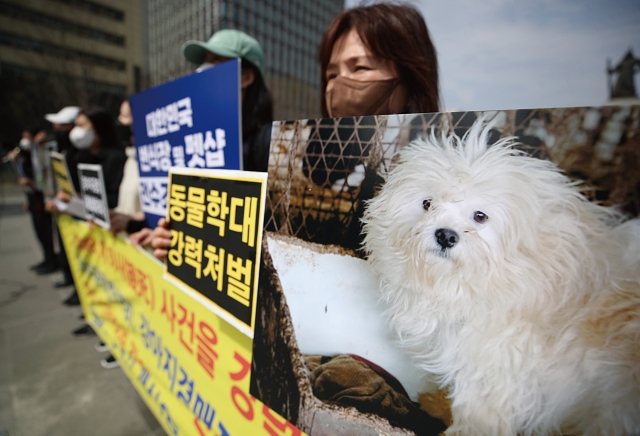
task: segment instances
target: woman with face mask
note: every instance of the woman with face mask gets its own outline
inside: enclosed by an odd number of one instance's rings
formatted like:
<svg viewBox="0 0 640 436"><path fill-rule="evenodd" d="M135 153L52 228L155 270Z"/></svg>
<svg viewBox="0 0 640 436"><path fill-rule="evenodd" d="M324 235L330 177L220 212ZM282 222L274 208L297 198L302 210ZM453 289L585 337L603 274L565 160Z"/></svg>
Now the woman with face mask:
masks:
<svg viewBox="0 0 640 436"><path fill-rule="evenodd" d="M84 107L75 120L75 127L69 132L69 139L77 152L67 162L76 191L80 193L77 165L81 163L101 165L107 194L108 207L113 210L117 205L119 188L123 175L124 165L126 161L126 156L120 144L115 130L113 118L101 107L93 105Z"/></svg>
<svg viewBox="0 0 640 436"><path fill-rule="evenodd" d="M364 200L372 198L376 184L380 182L375 164L369 161L369 155L376 128L375 115L429 112L437 112L439 108L438 74L436 53L423 18L415 8L409 5L380 3L346 10L336 17L325 31L319 49L318 58L321 68L321 109L324 117L347 117L340 120L325 119L316 121L303 164L303 170L312 183L322 189L328 188L349 198L357 209L351 225L342 232L337 232L330 226L325 226L317 232L315 242L326 244L338 244L356 250L360 249L361 231L359 222Z"/></svg>
<svg viewBox="0 0 640 436"><path fill-rule="evenodd" d="M69 133L69 139L76 152L66 154L67 164L76 192L81 192L78 173L78 163L102 165L103 174L109 210L115 208L118 203L119 188L123 177L125 163L127 158L117 137L113 118L101 107L94 105L90 105L82 108L75 120L75 125ZM63 304L68 305L79 305L79 299L75 288ZM74 331L74 335L92 334L92 330L88 325L84 325ZM71 200L61 190L58 194L58 200L67 201ZM53 212L57 212L54 202L50 202L46 207Z"/></svg>
<svg viewBox="0 0 640 436"><path fill-rule="evenodd" d="M427 112L437 112L439 108L438 68L435 48L432 43L424 20L419 12L412 6L380 3L375 5L353 8L345 11L335 18L324 33L318 56L321 67L321 88L323 92L321 107L324 117L337 117Z"/></svg>

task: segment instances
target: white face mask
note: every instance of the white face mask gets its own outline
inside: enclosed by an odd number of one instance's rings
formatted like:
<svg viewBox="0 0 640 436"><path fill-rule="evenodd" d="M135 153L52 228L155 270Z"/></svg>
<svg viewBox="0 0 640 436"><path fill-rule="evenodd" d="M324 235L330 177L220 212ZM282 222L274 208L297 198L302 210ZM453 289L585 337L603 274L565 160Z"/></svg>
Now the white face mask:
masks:
<svg viewBox="0 0 640 436"><path fill-rule="evenodd" d="M77 149L82 150L87 149L91 146L95 139L95 134L93 130L86 130L80 127L76 126L71 130L69 134L69 138L71 142Z"/></svg>
<svg viewBox="0 0 640 436"><path fill-rule="evenodd" d="M215 64L207 62L203 62L195 71L196 72L200 72L208 69L215 66Z"/></svg>
<svg viewBox="0 0 640 436"><path fill-rule="evenodd" d="M29 151L31 148L32 141L26 138L22 138L20 141L19 145L22 150Z"/></svg>

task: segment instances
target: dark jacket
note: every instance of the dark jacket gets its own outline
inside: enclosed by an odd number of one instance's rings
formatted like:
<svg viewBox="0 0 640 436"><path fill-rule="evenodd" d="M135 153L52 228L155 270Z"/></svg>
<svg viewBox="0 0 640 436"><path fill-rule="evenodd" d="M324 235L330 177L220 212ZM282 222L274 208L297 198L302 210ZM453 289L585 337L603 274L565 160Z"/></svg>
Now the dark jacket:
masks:
<svg viewBox="0 0 640 436"><path fill-rule="evenodd" d="M122 149L114 147L104 147L97 154L93 154L86 150L76 150L72 153L67 154L67 163L74 186L77 192L81 192L79 183L78 168L78 163L102 165L104 179L107 195L108 206L110 210L116 207L118 203L119 187L123 177L124 171L124 167L127 157Z"/></svg>

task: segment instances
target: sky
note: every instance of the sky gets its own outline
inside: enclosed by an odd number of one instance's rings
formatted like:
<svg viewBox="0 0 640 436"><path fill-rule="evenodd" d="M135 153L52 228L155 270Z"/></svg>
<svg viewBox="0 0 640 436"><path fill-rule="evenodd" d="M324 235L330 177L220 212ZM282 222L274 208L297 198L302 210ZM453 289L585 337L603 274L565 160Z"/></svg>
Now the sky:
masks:
<svg viewBox="0 0 640 436"><path fill-rule="evenodd" d="M445 110L477 110L543 107L598 106L608 100L609 96L606 68L608 57L615 66L631 47L636 58L640 58L640 0L533 0L529 1L505 0L408 0L422 12L438 54L441 93ZM345 8L360 5L360 0L345 0ZM636 91L640 93L640 72L635 77Z"/></svg>

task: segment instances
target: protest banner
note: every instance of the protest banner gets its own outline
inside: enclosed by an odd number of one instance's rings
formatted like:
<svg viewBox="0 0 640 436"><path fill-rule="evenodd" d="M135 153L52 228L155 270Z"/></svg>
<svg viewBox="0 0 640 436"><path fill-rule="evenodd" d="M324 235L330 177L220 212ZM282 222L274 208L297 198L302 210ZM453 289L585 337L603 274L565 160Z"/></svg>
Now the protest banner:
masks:
<svg viewBox="0 0 640 436"><path fill-rule="evenodd" d="M158 220L166 215L168 171L171 167L231 169L242 170L242 142L240 109L240 59L230 61L147 90L133 96L130 100L134 122L133 130L140 176L140 199L149 225L154 228Z"/></svg>
<svg viewBox="0 0 640 436"><path fill-rule="evenodd" d="M59 218L61 233L86 319L120 363L122 369L168 435L275 435L300 436L302 432L249 394L253 340L213 312L213 303L194 291L181 289L162 278L163 265L146 252L136 249L126 240L98 227L91 228L85 223L64 215Z"/></svg>
<svg viewBox="0 0 640 436"><path fill-rule="evenodd" d="M210 188L211 171L172 170L168 215L172 230L172 248L182 252L182 264L167 263L167 280L162 278L163 267L156 260L100 228L92 229L67 217L61 219L62 231L86 317L123 365L123 369L169 434L269 434L273 435L324 434L438 434L451 416L445 398L437 410L420 408L416 400L429 389L405 365L414 365L409 355L389 335L392 330L379 303L379 281L359 250L365 206L384 182L384 176L398 164L397 154L411 142L453 131L462 136L482 115L494 122L489 142L516 134L519 151L556 163L567 175L579 174L588 186L596 186L588 199L618 206L630 216L640 215L637 187L640 177L630 163L638 160L638 123L620 124L619 120L638 120L639 107L545 109L441 114L412 114L274 123L272 148L267 193L257 198L256 207L264 223L264 238L241 227L239 221L254 194L237 193L233 187ZM225 237L235 236L234 245L247 249L254 240L260 272L250 282L251 325L232 312L219 297L228 297L228 278L223 281L223 296L211 274L204 275L210 261L220 260L221 248L228 250L213 219L222 219L222 192L226 192ZM231 172L221 172L216 183L238 178ZM234 260L241 256L246 271L249 257L233 251ZM422 216L425 209L421 196L415 207ZM204 254L209 245L217 249L207 258ZM618 128L619 136L600 134Z"/></svg>
<svg viewBox="0 0 640 436"><path fill-rule="evenodd" d="M85 164L78 164L78 174L87 217L92 219L95 223L108 230L110 229L110 224L109 213L106 189L101 165Z"/></svg>
<svg viewBox="0 0 640 436"><path fill-rule="evenodd" d="M166 276L180 286L195 290L214 303L215 312L248 336L253 337L258 271L260 260L262 234L264 198L266 190L266 174L221 170L195 170L172 168L169 173L168 218L171 224L172 238L166 261Z"/></svg>

